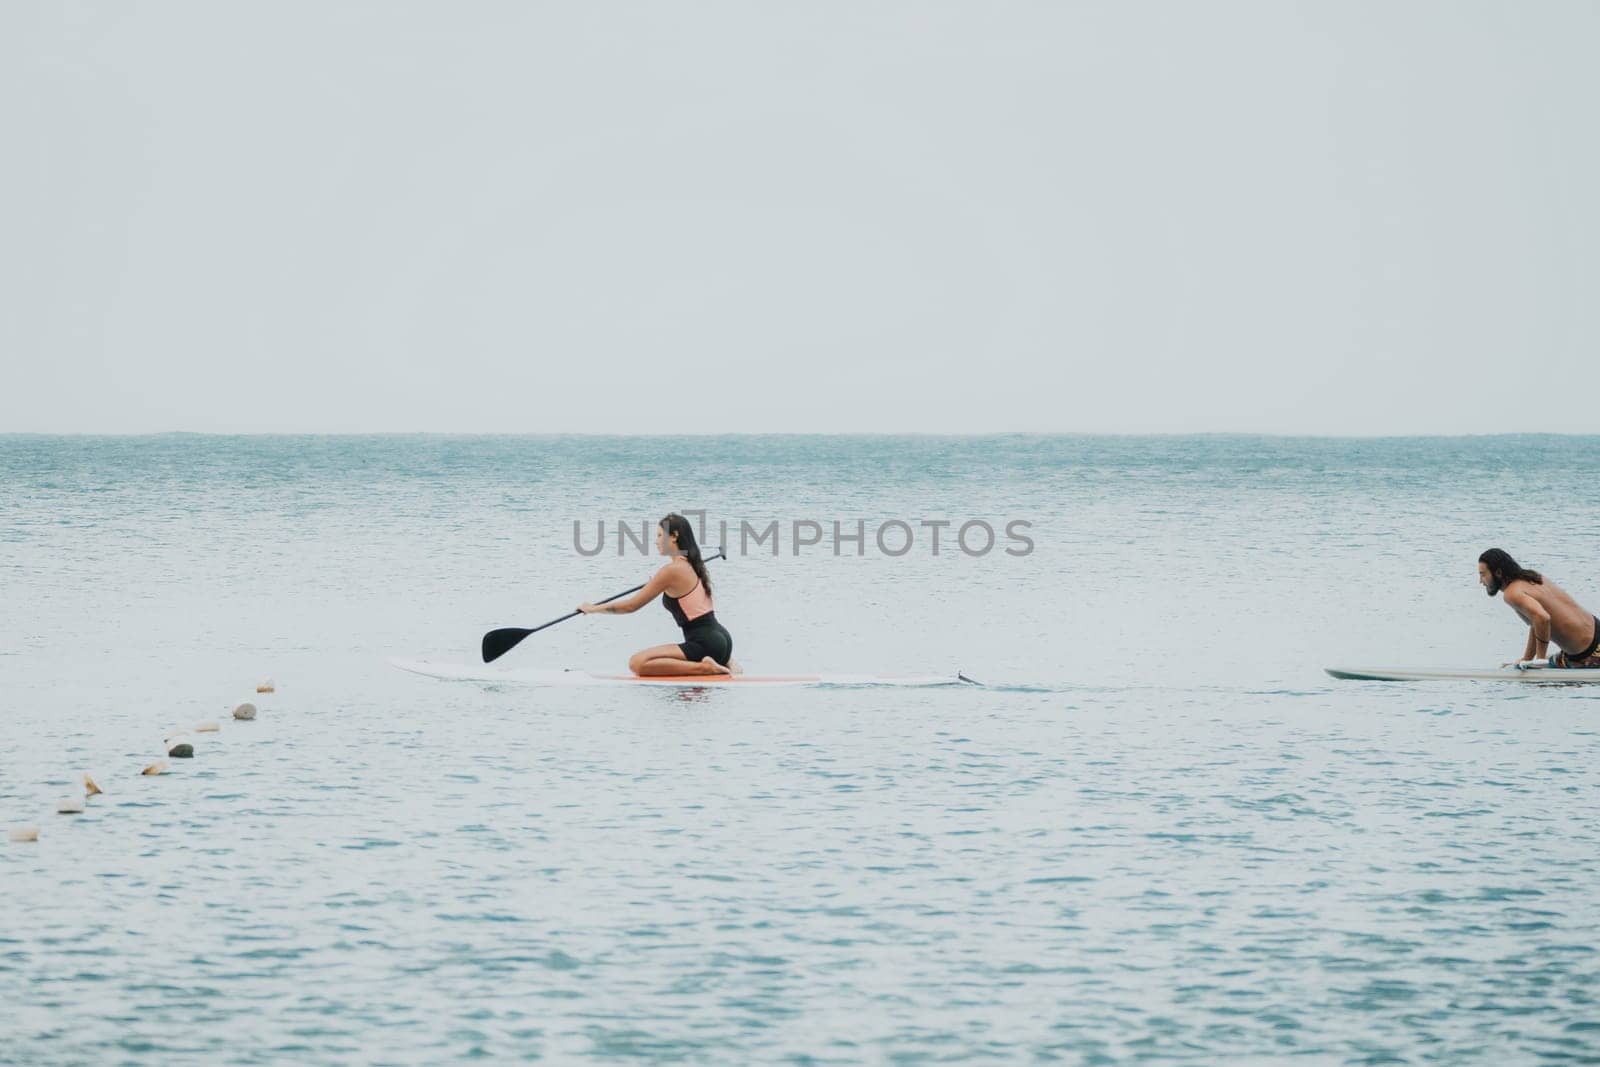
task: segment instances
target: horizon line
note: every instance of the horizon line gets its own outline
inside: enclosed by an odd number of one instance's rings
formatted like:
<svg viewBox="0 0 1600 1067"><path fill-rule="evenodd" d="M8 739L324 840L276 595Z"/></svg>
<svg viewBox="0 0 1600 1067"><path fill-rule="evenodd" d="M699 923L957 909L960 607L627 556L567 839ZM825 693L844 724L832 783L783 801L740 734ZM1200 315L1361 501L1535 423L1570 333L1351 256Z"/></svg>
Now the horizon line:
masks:
<svg viewBox="0 0 1600 1067"><path fill-rule="evenodd" d="M1578 438L1600 437L1600 432L1502 430L1477 432L1294 433L1278 431L1109 431L1015 430L955 432L846 430L842 431L736 431L676 432L512 431L396 430L353 431L283 430L219 431L202 430L102 431L0 431L0 438L129 438L184 437L246 438L255 437L324 437L561 438L611 439L654 438L702 439L711 438L839 437L976 439L985 438L1265 438L1295 440L1390 440L1502 438L1515 437Z"/></svg>

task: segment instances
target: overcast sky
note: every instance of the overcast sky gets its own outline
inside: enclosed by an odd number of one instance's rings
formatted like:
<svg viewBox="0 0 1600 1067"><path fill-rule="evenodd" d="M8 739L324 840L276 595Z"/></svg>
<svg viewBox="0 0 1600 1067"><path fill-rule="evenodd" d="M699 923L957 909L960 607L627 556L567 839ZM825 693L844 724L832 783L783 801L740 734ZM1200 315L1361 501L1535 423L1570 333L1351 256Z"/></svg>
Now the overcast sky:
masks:
<svg viewBox="0 0 1600 1067"><path fill-rule="evenodd" d="M710 3L8 2L0 6L0 429L6 431L1224 431L1399 433L1600 430L1600 137L1600 3L1496 2Z"/></svg>

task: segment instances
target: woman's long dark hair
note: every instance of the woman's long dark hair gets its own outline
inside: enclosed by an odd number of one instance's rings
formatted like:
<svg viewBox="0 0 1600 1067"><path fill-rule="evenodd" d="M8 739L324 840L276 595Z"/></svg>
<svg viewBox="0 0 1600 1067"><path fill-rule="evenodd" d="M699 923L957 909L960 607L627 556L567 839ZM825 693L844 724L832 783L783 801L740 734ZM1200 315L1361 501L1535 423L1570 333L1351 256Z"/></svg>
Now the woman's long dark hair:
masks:
<svg viewBox="0 0 1600 1067"><path fill-rule="evenodd" d="M690 523L684 516L676 513L669 513L659 524L669 539L669 548L671 539L675 537L679 551L687 560L707 594L711 593L712 585Z"/></svg>
<svg viewBox="0 0 1600 1067"><path fill-rule="evenodd" d="M1543 578L1539 572L1522 568L1507 552L1498 548L1491 548L1480 555L1479 562L1485 564L1494 580L1494 587L1489 590L1491 596L1499 591L1512 581L1523 580L1535 584L1542 584Z"/></svg>

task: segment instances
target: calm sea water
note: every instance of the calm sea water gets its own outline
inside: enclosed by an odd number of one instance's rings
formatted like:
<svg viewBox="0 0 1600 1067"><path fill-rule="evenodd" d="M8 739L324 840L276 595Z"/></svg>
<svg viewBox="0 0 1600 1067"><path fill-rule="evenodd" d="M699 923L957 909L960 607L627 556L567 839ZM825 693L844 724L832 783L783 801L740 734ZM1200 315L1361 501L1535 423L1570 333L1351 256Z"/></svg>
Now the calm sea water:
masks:
<svg viewBox="0 0 1600 1067"><path fill-rule="evenodd" d="M1600 1062L1600 693L1335 683L1321 672L1333 663L1488 666L1517 655L1523 632L1475 583L1476 554L1499 544L1600 608L1600 437L1336 441L1250 438L223 438L180 435L139 438L0 437L0 824L41 826L37 844L0 844L0 1061L22 1063L435 1063L467 1058L673 1063L1168 1062L1487 1063ZM651 559L574 551L573 524L651 521L672 507L732 522L734 559L713 565L718 608L749 671L967 672L993 687L938 690L488 690L401 675L387 656L470 660L485 628L536 624L646 579ZM578 618L532 638L509 658L517 666L619 668L633 649L674 638L666 613L653 605L628 618ZM196 736L197 756L161 778L139 777L169 729L220 717L245 698L262 704L259 720ZM52 814L85 769L107 790L81 817ZM970 519L1001 532L993 552L967 556L947 540ZM781 549L737 553L738 522L780 523ZM885 556L872 534L893 519L917 535L905 556ZM866 523L865 553L832 552L831 523ZM825 529L823 544L792 553L788 525L809 518ZM1026 521L1032 552L1007 556L1004 524ZM921 522L950 522L934 556Z"/></svg>

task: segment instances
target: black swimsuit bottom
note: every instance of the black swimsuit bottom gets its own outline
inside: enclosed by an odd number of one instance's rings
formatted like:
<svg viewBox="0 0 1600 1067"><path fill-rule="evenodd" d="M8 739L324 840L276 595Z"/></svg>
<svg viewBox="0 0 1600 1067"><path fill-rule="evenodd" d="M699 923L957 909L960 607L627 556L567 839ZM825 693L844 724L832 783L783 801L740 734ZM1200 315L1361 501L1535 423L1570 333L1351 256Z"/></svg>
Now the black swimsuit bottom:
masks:
<svg viewBox="0 0 1600 1067"><path fill-rule="evenodd" d="M721 666L727 666L731 658L733 644L731 634L716 620L714 612L710 612L693 620L683 627L684 640L678 645L686 660L697 663L708 655Z"/></svg>
<svg viewBox="0 0 1600 1067"><path fill-rule="evenodd" d="M721 666L728 666L732 653L732 639L730 633L716 620L714 610L692 620L687 619L679 603L679 599L663 593L662 603L683 631L684 639L678 646L687 661L698 662L709 656Z"/></svg>

